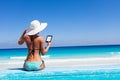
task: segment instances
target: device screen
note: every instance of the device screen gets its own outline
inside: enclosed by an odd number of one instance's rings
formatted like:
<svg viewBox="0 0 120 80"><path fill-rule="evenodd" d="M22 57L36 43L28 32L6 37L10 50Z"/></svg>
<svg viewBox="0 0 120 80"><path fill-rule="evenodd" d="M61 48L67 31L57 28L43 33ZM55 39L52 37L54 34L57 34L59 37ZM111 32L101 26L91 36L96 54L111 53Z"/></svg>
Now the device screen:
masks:
<svg viewBox="0 0 120 80"><path fill-rule="evenodd" d="M46 39L46 42L51 42L52 39L52 35L48 35Z"/></svg>

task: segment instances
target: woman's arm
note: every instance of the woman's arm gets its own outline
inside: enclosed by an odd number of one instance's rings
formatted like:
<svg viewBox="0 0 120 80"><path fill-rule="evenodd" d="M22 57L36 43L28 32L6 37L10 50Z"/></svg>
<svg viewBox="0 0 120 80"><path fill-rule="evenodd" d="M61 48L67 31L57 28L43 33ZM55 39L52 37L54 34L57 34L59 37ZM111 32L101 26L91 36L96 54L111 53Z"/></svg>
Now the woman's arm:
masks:
<svg viewBox="0 0 120 80"><path fill-rule="evenodd" d="M42 55L45 55L46 53L49 49L50 48L51 42L48 42L46 49L44 46L44 39L42 39L41 42L41 49Z"/></svg>
<svg viewBox="0 0 120 80"><path fill-rule="evenodd" d="M21 45L24 43L24 36L26 32L26 30L25 30L18 41L18 44Z"/></svg>

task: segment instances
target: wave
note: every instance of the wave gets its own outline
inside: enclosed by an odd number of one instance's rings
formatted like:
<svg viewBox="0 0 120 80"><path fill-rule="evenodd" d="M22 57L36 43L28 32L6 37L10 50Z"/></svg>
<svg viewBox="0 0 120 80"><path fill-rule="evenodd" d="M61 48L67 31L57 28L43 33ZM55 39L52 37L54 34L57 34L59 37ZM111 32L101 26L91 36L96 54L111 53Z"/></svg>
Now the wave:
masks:
<svg viewBox="0 0 120 80"><path fill-rule="evenodd" d="M26 56L13 56L9 58L11 59L15 59L19 60L22 59L26 59ZM44 56L40 56L44 59L49 59L50 57L50 55L46 55Z"/></svg>
<svg viewBox="0 0 120 80"><path fill-rule="evenodd" d="M120 57L120 52L111 52L110 55L111 53L112 57Z"/></svg>

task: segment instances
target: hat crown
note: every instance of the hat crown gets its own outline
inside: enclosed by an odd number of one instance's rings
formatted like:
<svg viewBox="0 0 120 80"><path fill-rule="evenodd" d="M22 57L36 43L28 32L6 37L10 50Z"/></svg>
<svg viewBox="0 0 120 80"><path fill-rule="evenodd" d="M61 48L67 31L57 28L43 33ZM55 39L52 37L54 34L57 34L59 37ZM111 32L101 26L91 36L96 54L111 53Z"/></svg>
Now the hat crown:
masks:
<svg viewBox="0 0 120 80"><path fill-rule="evenodd" d="M31 22L30 25L30 29L35 29L39 27L40 27L40 22L37 20L35 20Z"/></svg>

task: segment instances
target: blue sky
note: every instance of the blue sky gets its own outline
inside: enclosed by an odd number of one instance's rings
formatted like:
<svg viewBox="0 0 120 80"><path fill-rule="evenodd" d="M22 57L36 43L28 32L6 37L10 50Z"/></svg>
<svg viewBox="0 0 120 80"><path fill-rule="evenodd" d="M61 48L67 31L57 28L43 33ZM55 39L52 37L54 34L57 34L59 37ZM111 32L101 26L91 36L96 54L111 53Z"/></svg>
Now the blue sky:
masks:
<svg viewBox="0 0 120 80"><path fill-rule="evenodd" d="M72 46L91 45L116 44L120 44L120 0L0 0L0 26L1 30L0 32L1 36L0 41L0 48L26 47L24 46L26 45L20 46L17 43L17 41L21 35L24 29L28 27L31 21L36 19L41 21L42 22L47 22L48 24L47 28L39 34L42 35L45 39L47 34L52 34L53 36L52 46Z"/></svg>

